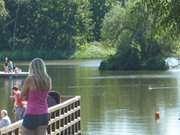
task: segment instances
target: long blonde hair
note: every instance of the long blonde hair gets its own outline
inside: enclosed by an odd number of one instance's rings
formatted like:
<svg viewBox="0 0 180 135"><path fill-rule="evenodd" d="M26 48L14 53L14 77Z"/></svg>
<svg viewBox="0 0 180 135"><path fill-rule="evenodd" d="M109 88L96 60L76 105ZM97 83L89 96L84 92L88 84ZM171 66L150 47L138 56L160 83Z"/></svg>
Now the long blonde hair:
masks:
<svg viewBox="0 0 180 135"><path fill-rule="evenodd" d="M36 58L34 59L33 59L29 66L29 76L32 76L34 83L35 87L38 89L44 89L48 90L51 89L51 79L48 74L46 68L46 66L44 62L41 58Z"/></svg>

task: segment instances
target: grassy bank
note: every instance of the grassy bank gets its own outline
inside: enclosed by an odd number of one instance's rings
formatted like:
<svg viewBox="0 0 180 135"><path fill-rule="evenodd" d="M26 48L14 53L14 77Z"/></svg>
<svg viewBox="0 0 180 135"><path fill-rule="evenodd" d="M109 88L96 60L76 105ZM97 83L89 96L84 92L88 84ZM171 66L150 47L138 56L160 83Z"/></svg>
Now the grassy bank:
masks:
<svg viewBox="0 0 180 135"><path fill-rule="evenodd" d="M44 59L52 60L57 59L68 59L68 58L70 55L64 51L58 50L52 50L48 49L50 50L22 50L6 51L1 51L0 56L1 61L6 55L9 59L16 60L30 60L36 57L40 57Z"/></svg>
<svg viewBox="0 0 180 135"><path fill-rule="evenodd" d="M89 43L79 47L79 49L70 57L73 59L91 59L102 58L106 58L111 55L114 55L116 51L116 49L109 46L105 46L98 42L92 42L94 43Z"/></svg>
<svg viewBox="0 0 180 135"><path fill-rule="evenodd" d="M0 56L0 60L3 61L6 56L10 59L13 60L30 60L36 57L40 57L47 60L67 59L89 59L104 58L109 57L107 56L112 55L115 53L115 49L111 47L106 47L99 43L96 42L94 43L82 45L77 49L76 48L75 52L68 52L63 50L53 49L54 50L49 49L33 50L13 50L5 51L1 50Z"/></svg>

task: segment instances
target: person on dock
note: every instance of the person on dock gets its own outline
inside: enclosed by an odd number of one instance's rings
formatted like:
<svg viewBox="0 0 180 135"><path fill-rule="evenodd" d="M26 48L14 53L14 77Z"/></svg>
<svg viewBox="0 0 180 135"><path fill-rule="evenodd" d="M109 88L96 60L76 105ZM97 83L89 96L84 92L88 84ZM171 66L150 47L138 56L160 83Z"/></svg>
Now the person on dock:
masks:
<svg viewBox="0 0 180 135"><path fill-rule="evenodd" d="M46 66L44 62L41 58L36 58L34 59L33 59L29 66L29 74L27 78L25 79L24 86L22 93L22 97L27 98L28 103L27 104L27 108L25 116L23 120L22 127L22 135L46 135L46 131L48 126L48 106L47 101L48 93L51 88L51 79L46 70Z"/></svg>
<svg viewBox="0 0 180 135"><path fill-rule="evenodd" d="M21 94L21 93L20 89L16 86L15 86L12 88L13 92L13 96L9 96L14 100L14 105L15 115L15 119L16 121L21 120L24 116L26 108L26 101L22 99Z"/></svg>
<svg viewBox="0 0 180 135"><path fill-rule="evenodd" d="M14 72L15 67L14 63L10 60L8 63L8 72Z"/></svg>
<svg viewBox="0 0 180 135"><path fill-rule="evenodd" d="M4 72L8 72L8 65L9 61L8 57L5 57L4 66Z"/></svg>
<svg viewBox="0 0 180 135"><path fill-rule="evenodd" d="M3 110L5 109L1 110L1 115L0 124L0 128L7 126L11 124L11 121L8 115L8 114L7 110Z"/></svg>

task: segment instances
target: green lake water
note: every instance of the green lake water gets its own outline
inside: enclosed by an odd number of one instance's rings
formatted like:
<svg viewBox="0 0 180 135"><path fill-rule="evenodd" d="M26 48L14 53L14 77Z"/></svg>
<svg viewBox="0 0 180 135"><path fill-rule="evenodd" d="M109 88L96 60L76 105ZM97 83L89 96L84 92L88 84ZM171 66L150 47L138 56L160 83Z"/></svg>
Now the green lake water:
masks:
<svg viewBox="0 0 180 135"><path fill-rule="evenodd" d="M53 85L53 89L57 91L62 95L81 95L81 123L82 135L179 135L180 131L180 70L162 71L99 71L98 68L100 60L66 60L64 61L46 61L48 72L52 79ZM11 88L17 82L21 87L25 78L0 78L0 109L7 109L9 112L12 119L13 119L12 107L13 105L9 97L12 93ZM28 68L28 62L15 63L26 71ZM155 120L155 112L160 111L160 120Z"/></svg>

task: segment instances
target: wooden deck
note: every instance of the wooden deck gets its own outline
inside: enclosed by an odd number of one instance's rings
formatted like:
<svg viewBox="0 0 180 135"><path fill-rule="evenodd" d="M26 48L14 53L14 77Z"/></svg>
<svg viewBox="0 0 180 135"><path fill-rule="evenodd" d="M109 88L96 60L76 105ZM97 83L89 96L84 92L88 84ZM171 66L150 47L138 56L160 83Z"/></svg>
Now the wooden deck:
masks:
<svg viewBox="0 0 180 135"><path fill-rule="evenodd" d="M49 122L48 124L47 135L81 135L80 124L80 96L71 97L67 96L63 96L62 98L61 96L61 103L57 105L53 106L48 109L49 113ZM0 129L0 135L21 135L21 130L22 120L20 121L18 121L6 127Z"/></svg>
<svg viewBox="0 0 180 135"><path fill-rule="evenodd" d="M27 72L21 72L17 73L13 72L8 72L0 71L0 77L24 77L28 76L29 73Z"/></svg>

